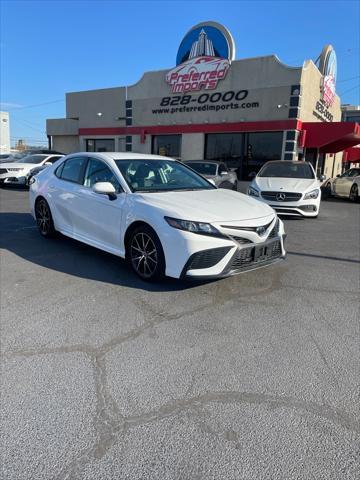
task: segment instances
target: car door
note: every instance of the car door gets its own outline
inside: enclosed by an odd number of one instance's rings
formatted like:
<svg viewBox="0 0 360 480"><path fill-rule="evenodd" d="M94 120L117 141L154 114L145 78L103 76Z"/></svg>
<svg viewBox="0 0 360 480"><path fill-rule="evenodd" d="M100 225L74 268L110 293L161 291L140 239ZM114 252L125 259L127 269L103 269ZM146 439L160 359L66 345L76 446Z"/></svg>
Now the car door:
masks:
<svg viewBox="0 0 360 480"><path fill-rule="evenodd" d="M79 190L82 186L84 174L88 159L87 156L78 155L69 158L56 169L48 184L48 192L50 204L56 228L66 234L74 237L78 232L78 227L81 216L79 209L79 198L78 196Z"/></svg>
<svg viewBox="0 0 360 480"><path fill-rule="evenodd" d="M116 253L123 253L123 248L121 244L122 218L123 210L126 194L122 189L116 173L112 169L106 162L97 158L89 157L84 175L83 184L78 188L77 197L77 204L80 213L78 217L77 231L79 235L83 236L89 243L109 251L113 251ZM109 182L114 186L116 193L116 198L112 199L107 195L95 193L92 188L96 182Z"/></svg>
<svg viewBox="0 0 360 480"><path fill-rule="evenodd" d="M353 179L357 174L357 173L356 169L350 169L345 172L338 178L334 181L334 186L333 188L336 195L344 196L348 196L349 194Z"/></svg>

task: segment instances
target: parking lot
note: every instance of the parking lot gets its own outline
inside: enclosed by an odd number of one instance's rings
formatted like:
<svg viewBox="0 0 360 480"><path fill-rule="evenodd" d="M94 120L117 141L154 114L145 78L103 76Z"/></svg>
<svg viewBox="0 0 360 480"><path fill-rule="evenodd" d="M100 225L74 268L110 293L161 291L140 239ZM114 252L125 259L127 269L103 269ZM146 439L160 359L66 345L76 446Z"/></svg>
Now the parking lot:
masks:
<svg viewBox="0 0 360 480"><path fill-rule="evenodd" d="M41 238L29 213L26 190L4 189L0 191L1 209L1 308L2 376L3 478L7 480L92 479L171 480L358 479L356 442L359 434L358 383L359 377L359 257L360 206L343 200L323 201L319 218L313 220L285 219L288 255L286 260L271 267L210 283L183 283L171 280L153 285L138 280L122 260L64 237L48 240Z"/></svg>

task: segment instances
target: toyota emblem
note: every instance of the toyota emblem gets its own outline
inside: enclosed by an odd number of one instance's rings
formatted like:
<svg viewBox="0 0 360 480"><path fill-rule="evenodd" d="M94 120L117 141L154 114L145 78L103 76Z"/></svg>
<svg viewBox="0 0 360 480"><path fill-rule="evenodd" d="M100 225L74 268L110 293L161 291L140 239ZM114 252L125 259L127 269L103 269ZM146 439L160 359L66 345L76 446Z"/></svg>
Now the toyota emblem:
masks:
<svg viewBox="0 0 360 480"><path fill-rule="evenodd" d="M286 197L285 193L277 193L276 195L276 199L279 201L284 201Z"/></svg>

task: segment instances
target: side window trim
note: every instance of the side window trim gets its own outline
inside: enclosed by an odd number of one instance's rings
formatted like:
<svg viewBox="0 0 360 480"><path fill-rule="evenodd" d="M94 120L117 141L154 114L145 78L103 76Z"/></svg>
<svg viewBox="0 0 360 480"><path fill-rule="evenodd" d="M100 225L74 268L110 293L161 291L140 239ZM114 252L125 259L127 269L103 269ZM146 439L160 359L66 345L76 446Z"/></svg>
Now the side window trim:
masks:
<svg viewBox="0 0 360 480"><path fill-rule="evenodd" d="M90 160L95 160L100 162L106 166L112 173L116 179L118 184L119 184L119 188L117 192L115 193L122 193L126 190L124 190L118 175L107 163L100 159L95 157L87 156L87 160L83 174L82 182L82 186L91 190L92 188L85 185L85 174L87 169L88 163L89 165Z"/></svg>
<svg viewBox="0 0 360 480"><path fill-rule="evenodd" d="M72 184L82 185L84 181L84 174L89 160L87 156L79 155L80 156L75 156L67 159L63 162L57 168L54 174L58 177L57 178L65 182L74 183ZM83 165L80 170L79 179L78 181L70 180L71 179L62 178L62 175L65 164L70 161L77 158L84 158L85 160L84 164ZM57 173L60 170L59 176Z"/></svg>

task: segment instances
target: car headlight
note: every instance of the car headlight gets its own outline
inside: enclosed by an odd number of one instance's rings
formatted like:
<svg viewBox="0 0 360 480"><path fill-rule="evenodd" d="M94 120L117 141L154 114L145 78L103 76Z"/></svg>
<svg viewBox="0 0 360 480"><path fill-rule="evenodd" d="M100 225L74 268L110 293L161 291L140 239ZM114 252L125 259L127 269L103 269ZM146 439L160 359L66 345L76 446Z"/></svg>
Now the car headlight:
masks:
<svg viewBox="0 0 360 480"><path fill-rule="evenodd" d="M260 192L254 188L250 186L248 188L248 192L247 192L249 196L252 196L259 197Z"/></svg>
<svg viewBox="0 0 360 480"><path fill-rule="evenodd" d="M174 228L194 233L215 236L223 236L220 231L215 228L215 227L208 223L198 222L167 217L163 217L169 225Z"/></svg>
<svg viewBox="0 0 360 480"><path fill-rule="evenodd" d="M319 194L320 194L320 190L319 189L315 189L305 194L304 199L314 199L318 198Z"/></svg>
<svg viewBox="0 0 360 480"><path fill-rule="evenodd" d="M14 172L19 172L24 170L24 168L7 168L8 171L11 172L9 171Z"/></svg>

